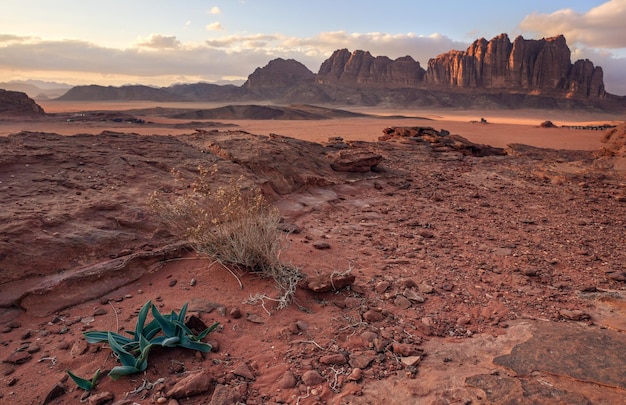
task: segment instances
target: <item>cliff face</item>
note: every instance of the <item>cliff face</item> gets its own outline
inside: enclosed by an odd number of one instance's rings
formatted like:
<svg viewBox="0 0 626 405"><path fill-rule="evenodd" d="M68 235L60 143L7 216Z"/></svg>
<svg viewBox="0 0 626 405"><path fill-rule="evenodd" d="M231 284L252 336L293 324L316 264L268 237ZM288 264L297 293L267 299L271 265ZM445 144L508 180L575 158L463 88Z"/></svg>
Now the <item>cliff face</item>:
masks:
<svg viewBox="0 0 626 405"><path fill-rule="evenodd" d="M571 53L563 36L537 40L527 40L518 35L512 44L506 34L502 34L488 41L484 39L477 40L465 51L451 51L429 60L424 82L425 85L467 88L501 89L519 92L564 93L569 96L581 96L587 98L604 98L606 94L604 88L602 70L589 61L578 61L572 65L570 61Z"/></svg>
<svg viewBox="0 0 626 405"><path fill-rule="evenodd" d="M320 84L334 84L355 85L376 86L392 88L403 87L414 87L419 85L423 80L425 72L418 62L409 56L404 57L393 60L384 56L373 57L369 52L358 50L351 53L345 48L334 52L330 58L323 62L318 72L316 81Z"/></svg>
<svg viewBox="0 0 626 405"><path fill-rule="evenodd" d="M0 89L0 115L6 114L9 115L40 115L44 114L44 110L32 99L22 92L10 91Z"/></svg>

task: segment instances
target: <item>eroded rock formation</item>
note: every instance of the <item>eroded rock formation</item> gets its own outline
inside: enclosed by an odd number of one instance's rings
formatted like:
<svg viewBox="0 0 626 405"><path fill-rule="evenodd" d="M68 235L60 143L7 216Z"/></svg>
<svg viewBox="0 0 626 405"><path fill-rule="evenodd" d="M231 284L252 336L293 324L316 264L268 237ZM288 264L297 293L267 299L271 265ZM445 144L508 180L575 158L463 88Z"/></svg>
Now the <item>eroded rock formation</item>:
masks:
<svg viewBox="0 0 626 405"><path fill-rule="evenodd" d="M570 60L571 53L564 36L560 36L537 40L527 40L519 35L512 44L506 34L502 34L488 41L483 38L475 41L466 51L451 51L429 60L425 81L426 85L467 88L502 89L518 92L529 92L564 93L569 96L579 96L591 98L604 98L606 94L604 87L602 69L593 65L590 60L579 60L572 64Z"/></svg>
<svg viewBox="0 0 626 405"><path fill-rule="evenodd" d="M374 57L367 51L358 50L351 53L346 48L334 52L321 66L317 75L317 82L321 84L369 85L389 87L414 87L419 85L423 80L425 72L418 62L409 56L403 57L393 60L385 56Z"/></svg>
<svg viewBox="0 0 626 405"><path fill-rule="evenodd" d="M33 100L26 95L26 93L0 89L0 115L40 115L44 114L44 110Z"/></svg>

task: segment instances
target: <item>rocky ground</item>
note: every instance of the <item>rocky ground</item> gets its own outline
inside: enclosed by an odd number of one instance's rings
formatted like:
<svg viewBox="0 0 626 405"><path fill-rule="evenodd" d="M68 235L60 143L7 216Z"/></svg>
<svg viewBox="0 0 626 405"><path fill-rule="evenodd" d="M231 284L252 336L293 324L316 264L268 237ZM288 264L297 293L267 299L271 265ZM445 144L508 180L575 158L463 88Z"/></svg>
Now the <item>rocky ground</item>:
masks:
<svg viewBox="0 0 626 405"><path fill-rule="evenodd" d="M452 138L398 131L380 142L344 142L337 138L324 145L277 136L263 137L235 130L198 131L182 136L149 136L118 132L71 136L26 132L0 139L0 184L2 211L0 215L0 400L15 403L75 404L88 396L67 377L66 369L88 378L99 368L104 374L87 403L250 404L338 404L411 403L444 404L624 403L626 388L626 264L626 181L624 177L623 130L620 126L600 153L511 145L507 150L480 147ZM218 164L215 184L223 184L236 175L260 187L282 212L287 230L282 261L298 266L307 277L289 308L278 310L272 298L278 295L272 282L249 273L232 272L186 250L148 208L147 197L156 190L177 194L183 190L170 173L173 168L192 179L199 164ZM139 310L149 300L166 313L188 304L196 329L219 321L220 326L206 338L214 347L206 355L183 349L153 351L146 372L112 381L105 373L117 364L106 344L87 344L81 332L92 330L133 330Z"/></svg>

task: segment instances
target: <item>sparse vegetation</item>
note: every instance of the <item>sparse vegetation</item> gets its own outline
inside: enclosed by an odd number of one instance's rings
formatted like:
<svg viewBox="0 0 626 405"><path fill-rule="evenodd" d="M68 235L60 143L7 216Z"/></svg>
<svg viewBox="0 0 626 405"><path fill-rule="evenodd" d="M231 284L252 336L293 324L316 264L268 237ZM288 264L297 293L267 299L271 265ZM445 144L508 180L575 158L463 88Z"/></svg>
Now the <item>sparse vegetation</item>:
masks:
<svg viewBox="0 0 626 405"><path fill-rule="evenodd" d="M148 363L148 355L153 347L181 347L208 353L213 346L200 341L219 326L217 322L197 335L184 323L187 310L187 304L184 305L179 313L173 311L169 314L162 315L152 302L148 301L140 310L134 331L127 331L128 336L109 331L91 331L83 333L88 343L95 343L106 342L122 365L113 368L108 374L114 381L123 376L138 373L146 370ZM90 381L80 377L68 370L69 375L80 388L90 391L96 386L99 373L99 369ZM146 325L146 319L150 311L154 319Z"/></svg>
<svg viewBox="0 0 626 405"><path fill-rule="evenodd" d="M174 201L168 200L160 193L154 193L150 199L150 204L166 223L181 237L188 240L198 254L205 255L228 267L238 270L248 270L273 279L280 293L280 297L276 299L279 309L287 306L294 295L301 273L296 267L283 264L280 260L280 253L282 249L283 235L279 225L281 220L279 211L267 202L259 188L243 189L243 178L233 178L227 185L216 187L211 183L216 170L199 166L199 175ZM180 173L174 172L177 181L184 182Z"/></svg>

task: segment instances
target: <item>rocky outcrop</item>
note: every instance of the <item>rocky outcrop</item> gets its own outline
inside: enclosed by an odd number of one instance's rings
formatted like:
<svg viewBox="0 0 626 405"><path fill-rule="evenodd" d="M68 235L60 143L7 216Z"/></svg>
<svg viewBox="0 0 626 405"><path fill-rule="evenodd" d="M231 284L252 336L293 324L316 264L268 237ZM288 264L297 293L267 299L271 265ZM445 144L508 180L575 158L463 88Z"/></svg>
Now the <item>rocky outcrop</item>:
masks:
<svg viewBox="0 0 626 405"><path fill-rule="evenodd" d="M392 88L397 87L416 87L422 83L425 72L418 62L409 56L403 57L393 60L385 56L374 57L367 51L358 50L351 53L345 48L334 52L331 57L322 64L317 75L317 82L321 84L332 84L376 86Z"/></svg>
<svg viewBox="0 0 626 405"><path fill-rule="evenodd" d="M512 44L506 34L501 34L487 42L484 38L477 40L465 51L451 51L429 60L424 82L425 86L437 86L507 90L514 92L562 93L570 97L577 97L600 99L605 97L602 68L593 66L590 60L579 60L573 65L570 60L571 53L564 36L560 36L537 40L527 40L519 35Z"/></svg>
<svg viewBox="0 0 626 405"><path fill-rule="evenodd" d="M0 89L0 115L9 115L13 116L18 115L44 115L44 110L37 103L22 92L10 91Z"/></svg>
<svg viewBox="0 0 626 405"><path fill-rule="evenodd" d="M263 68L257 68L248 78L242 87L247 89L254 90L272 89L281 90L300 84L307 82L313 82L316 75L301 63L292 59L286 60L279 58L271 61Z"/></svg>

